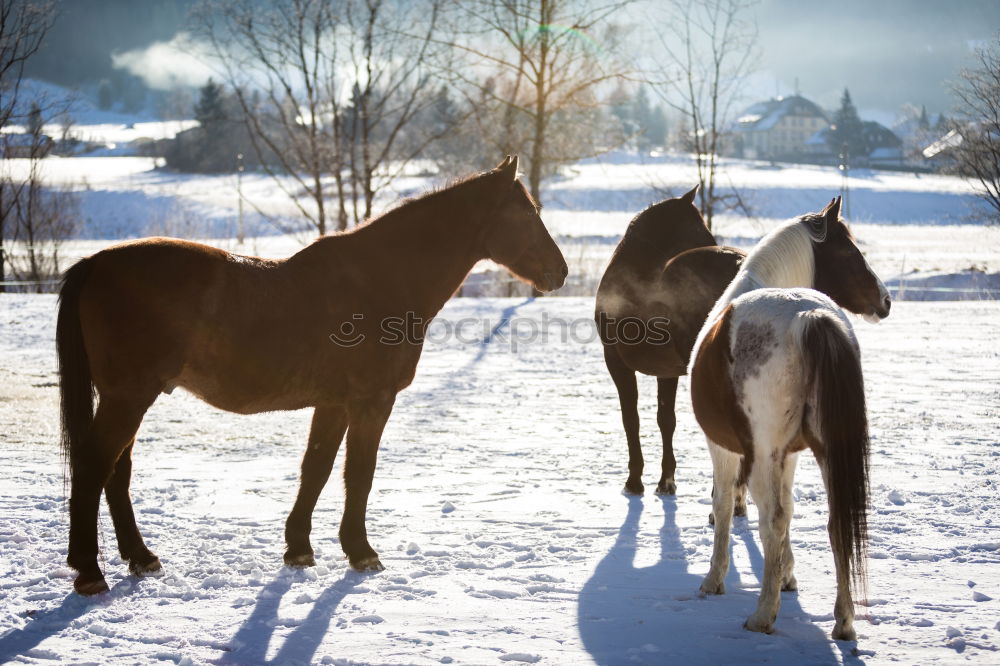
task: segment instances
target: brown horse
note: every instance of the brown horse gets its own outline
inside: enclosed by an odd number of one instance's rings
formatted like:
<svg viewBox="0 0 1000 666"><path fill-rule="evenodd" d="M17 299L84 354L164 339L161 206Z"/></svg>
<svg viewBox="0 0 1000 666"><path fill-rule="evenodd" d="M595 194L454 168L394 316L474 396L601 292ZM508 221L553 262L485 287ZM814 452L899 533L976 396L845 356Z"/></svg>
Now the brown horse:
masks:
<svg viewBox="0 0 1000 666"><path fill-rule="evenodd" d="M74 589L85 595L108 590L98 562L97 516L104 489L122 557L136 575L160 570L160 561L146 546L137 528L129 495L132 448L141 420L159 394L181 386L215 407L243 414L315 407L297 499L287 521L285 563L295 567L315 564L310 537L312 513L346 432L345 507L339 533L342 548L356 570L379 570L383 568L366 535L365 516L381 435L397 394L413 380L426 328L478 260L491 258L543 292L561 287L567 274L566 262L538 216L538 208L517 178L517 159L509 157L496 169L411 201L347 233L321 238L285 261L242 256L187 241L155 238L119 244L80 261L67 272L61 289L57 333L62 402L63 444L71 470L69 565L78 571Z"/></svg>
<svg viewBox="0 0 1000 666"><path fill-rule="evenodd" d="M764 574L757 608L744 625L752 631L771 632L780 604L780 590L797 589L789 532L793 510L792 483L799 451L812 450L822 473L830 504L829 535L834 556L837 584L833 639L855 639L851 580L864 584L869 440L860 351L851 325L841 308L876 321L888 316L891 304L889 293L862 256L849 229L840 219L839 196L820 213L810 213L783 225L764 238L747 257L735 279L714 306L696 341L691 373L691 390L694 413L707 437L714 470L715 541L710 569L701 586L702 594L722 594L729 563L729 534L734 492L747 482L757 507L764 555Z"/></svg>
<svg viewBox="0 0 1000 666"><path fill-rule="evenodd" d="M657 420L663 443L661 475L655 491L660 494L676 493L675 474L676 462L673 452L672 438L676 423L675 403L678 378L687 373L688 360L697 334L712 306L735 275L743 257L741 250L718 246L693 202L698 186L681 197L662 201L649 207L633 219L613 255L599 286L596 301L596 317L604 348L605 363L618 391L629 453L628 476L624 490L631 494L641 494L644 462L639 438L638 393L635 372L657 377L658 391Z"/></svg>

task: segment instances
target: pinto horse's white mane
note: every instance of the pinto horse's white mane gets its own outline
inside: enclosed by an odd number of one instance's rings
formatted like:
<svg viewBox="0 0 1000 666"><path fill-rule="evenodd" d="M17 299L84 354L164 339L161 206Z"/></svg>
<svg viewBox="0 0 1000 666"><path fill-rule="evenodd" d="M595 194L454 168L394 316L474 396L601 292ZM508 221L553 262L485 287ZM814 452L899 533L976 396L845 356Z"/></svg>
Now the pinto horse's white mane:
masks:
<svg viewBox="0 0 1000 666"><path fill-rule="evenodd" d="M726 306L741 295L758 288L780 288L813 287L815 273L815 267L811 236L799 217L782 225L765 236L745 259L738 273L713 308L707 321L714 321Z"/></svg>

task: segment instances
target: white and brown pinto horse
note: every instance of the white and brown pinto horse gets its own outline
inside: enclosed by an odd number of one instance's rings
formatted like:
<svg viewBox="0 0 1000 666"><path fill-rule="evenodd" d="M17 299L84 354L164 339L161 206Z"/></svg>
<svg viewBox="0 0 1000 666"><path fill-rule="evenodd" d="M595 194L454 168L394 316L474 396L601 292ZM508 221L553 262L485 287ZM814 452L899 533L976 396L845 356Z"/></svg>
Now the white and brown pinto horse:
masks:
<svg viewBox="0 0 1000 666"><path fill-rule="evenodd" d="M806 214L767 235L748 256L734 280L715 305L699 335L692 356L691 389L694 412L707 437L714 468L713 506L715 537L711 567L700 588L703 594L722 594L729 564L728 543L735 493L747 483L759 511L759 524L765 559L764 576L757 608L744 625L750 630L770 633L779 608L781 590L796 589L789 535L793 504L791 488L799 451L811 449L821 469L830 507L829 534L836 565L835 639L854 640L852 587L864 586L869 439L859 349L852 327L841 307L875 322L888 315L891 302L886 288L866 262L846 225L839 219L840 198L835 199L820 213Z"/></svg>

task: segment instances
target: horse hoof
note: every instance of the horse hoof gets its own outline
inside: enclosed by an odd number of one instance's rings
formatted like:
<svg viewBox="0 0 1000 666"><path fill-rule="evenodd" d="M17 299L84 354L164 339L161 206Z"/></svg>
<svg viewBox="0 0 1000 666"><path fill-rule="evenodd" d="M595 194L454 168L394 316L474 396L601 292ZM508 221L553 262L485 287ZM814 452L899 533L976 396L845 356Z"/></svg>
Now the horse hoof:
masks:
<svg viewBox="0 0 1000 666"><path fill-rule="evenodd" d="M656 489L656 494L662 496L667 495L671 495L671 496L676 494L676 483L673 481L669 481L665 483L661 482Z"/></svg>
<svg viewBox="0 0 1000 666"><path fill-rule="evenodd" d="M314 554L310 552L311 553L301 553L297 554L287 553L284 556L284 562L286 566L294 568L302 568L311 567L316 565Z"/></svg>
<svg viewBox="0 0 1000 666"><path fill-rule="evenodd" d="M734 506L734 516L739 517L746 517L747 513L747 509L745 504L738 504Z"/></svg>
<svg viewBox="0 0 1000 666"><path fill-rule="evenodd" d="M714 513L710 513L708 519L709 524L714 526L715 524L715 520Z"/></svg>
<svg viewBox="0 0 1000 666"><path fill-rule="evenodd" d="M835 626L831 634L832 638L836 640L856 641L856 632L852 627L848 628L837 626Z"/></svg>
<svg viewBox="0 0 1000 666"><path fill-rule="evenodd" d="M359 572L377 572L385 570L377 555L376 555L350 560L352 568Z"/></svg>
<svg viewBox="0 0 1000 666"><path fill-rule="evenodd" d="M725 586L724 581L712 582L707 579L700 585L699 592L701 596L712 595L720 595L725 594Z"/></svg>
<svg viewBox="0 0 1000 666"><path fill-rule="evenodd" d="M743 624L744 629L760 633L771 634L773 631L773 622L766 622L759 620L752 616Z"/></svg>
<svg viewBox="0 0 1000 666"><path fill-rule="evenodd" d="M797 580L794 576L790 576L788 580L785 581L782 587L782 591L798 591Z"/></svg>
<svg viewBox="0 0 1000 666"><path fill-rule="evenodd" d="M81 575L74 580L74 588L77 593L83 596L91 596L108 592L109 588L103 576L95 579L85 577Z"/></svg>
<svg viewBox="0 0 1000 666"><path fill-rule="evenodd" d="M159 558L154 555L152 559L141 562L134 560L130 560L129 565L129 570L133 575L141 577L148 576L154 576L162 575L162 567Z"/></svg>
<svg viewBox="0 0 1000 666"><path fill-rule="evenodd" d="M627 496L640 496L644 494L644 485L640 482L634 482L628 481L624 487L622 493Z"/></svg>

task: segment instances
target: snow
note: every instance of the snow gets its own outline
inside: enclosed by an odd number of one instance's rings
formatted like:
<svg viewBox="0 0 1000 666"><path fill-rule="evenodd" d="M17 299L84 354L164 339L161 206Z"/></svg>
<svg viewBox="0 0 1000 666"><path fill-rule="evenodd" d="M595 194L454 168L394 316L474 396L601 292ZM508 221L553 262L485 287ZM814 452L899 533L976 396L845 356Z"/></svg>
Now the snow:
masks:
<svg viewBox="0 0 1000 666"><path fill-rule="evenodd" d="M280 258L296 251L315 236L307 230L286 234L257 210L291 227L299 212L270 177L261 173L244 173L240 184L235 174L206 175L180 174L157 168L156 159L145 157L51 157L41 162L45 181L77 191L83 217L79 240L68 243L61 253L69 259L85 256L124 238L158 235L192 237L229 250ZM979 204L968 182L957 177L869 170L851 170L846 215L871 265L894 289L892 294L909 298L995 298L1000 272L1000 226L977 223L973 216ZM654 201L689 190L697 180L695 163L689 157L672 155L647 156L617 152L575 164L545 186L543 217L566 256L571 276L564 295L593 294L600 275L630 218ZM772 228L791 217L823 207L846 184L837 169L807 165L773 165L763 162L723 159L720 188L737 187L754 215L728 213L717 215L714 230L722 243L748 248ZM383 211L403 197L416 195L442 182L424 175L426 165L419 164L376 200L376 212ZM235 244L240 190L244 198L245 245ZM477 268L477 279L488 284L509 279L488 272L497 268L485 262ZM0 171L22 172L28 167L25 160L0 161ZM286 178L282 187L293 192L300 188Z"/></svg>
<svg viewBox="0 0 1000 666"><path fill-rule="evenodd" d="M53 348L55 296L0 295L0 431L6 434L0 482L0 663L185 663L479 664L954 663L996 663L1000 646L1000 526L996 509L1000 459L1000 349L997 331L1000 302L900 302L878 327L858 322L872 430L871 554L868 605L859 609L858 643L832 642L833 566L825 531L825 497L815 463L804 456L799 466L792 534L800 592L785 593L773 636L749 633L740 627L756 603L762 566L755 508L735 524L727 595L700 599L696 591L710 559L710 461L682 379L675 442L679 465L677 498L623 498L626 453L616 395L589 322L592 299L452 299L433 330L413 385L400 395L384 436L369 509L368 532L387 569L375 575L351 572L337 542L343 486L332 479L316 509L314 539L319 567L299 571L282 567L283 523L293 501L310 416L306 411L240 416L215 410L179 390L161 397L145 418L136 447L133 495L140 528L165 565L162 577L135 579L118 558L110 522L102 508L101 529L110 593L87 600L71 592L72 572L65 566L67 522L62 468L57 443L57 381ZM650 487L658 465L654 380L641 377L641 418ZM447 326L489 331L505 317L511 321L487 338L464 342L446 334ZM578 326L554 326L546 339L529 335L546 317Z"/></svg>

